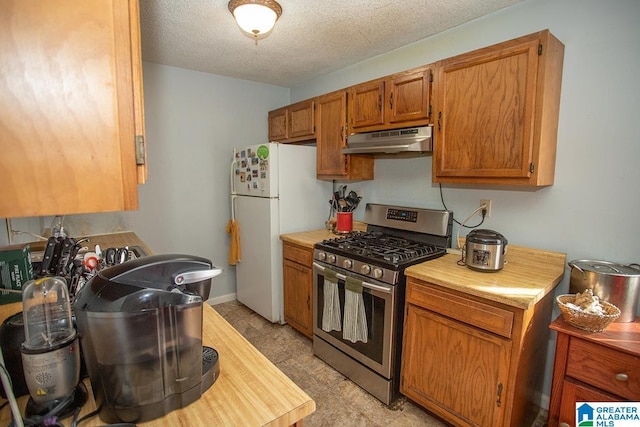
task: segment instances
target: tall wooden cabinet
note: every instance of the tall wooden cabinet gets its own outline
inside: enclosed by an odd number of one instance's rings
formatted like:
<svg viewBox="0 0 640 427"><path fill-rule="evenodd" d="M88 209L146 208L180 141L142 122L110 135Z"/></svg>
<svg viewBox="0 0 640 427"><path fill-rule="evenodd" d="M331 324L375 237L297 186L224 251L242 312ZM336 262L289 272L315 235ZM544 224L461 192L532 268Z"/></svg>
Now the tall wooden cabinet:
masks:
<svg viewBox="0 0 640 427"><path fill-rule="evenodd" d="M430 113L430 101L432 74L430 67L424 66L353 86L349 90L349 133L364 132L412 126L427 125Z"/></svg>
<svg viewBox="0 0 640 427"><path fill-rule="evenodd" d="M554 183L557 132L564 49L564 45L547 30L440 61L437 65L437 76L434 83L435 102L434 115L434 155L433 182L455 183L521 185L526 186L546 186Z"/></svg>
<svg viewBox="0 0 640 427"><path fill-rule="evenodd" d="M341 152L346 143L347 123L347 92L343 90L320 96L316 100L316 134L317 156L317 179L358 180L369 180L374 178L374 158L370 155L346 155Z"/></svg>
<svg viewBox="0 0 640 427"><path fill-rule="evenodd" d="M3 1L0 17L0 48L2 52L4 73L0 82L0 168L2 179L0 190L0 217L24 217L138 209L138 185L146 179L139 16L138 1L99 0L88 2L62 0L51 2L33 2L18 0Z"/></svg>
<svg viewBox="0 0 640 427"><path fill-rule="evenodd" d="M283 242L283 274L284 318L285 322L309 338L313 338L312 302L313 282L313 273L312 269L313 255L313 249L300 246L287 242Z"/></svg>

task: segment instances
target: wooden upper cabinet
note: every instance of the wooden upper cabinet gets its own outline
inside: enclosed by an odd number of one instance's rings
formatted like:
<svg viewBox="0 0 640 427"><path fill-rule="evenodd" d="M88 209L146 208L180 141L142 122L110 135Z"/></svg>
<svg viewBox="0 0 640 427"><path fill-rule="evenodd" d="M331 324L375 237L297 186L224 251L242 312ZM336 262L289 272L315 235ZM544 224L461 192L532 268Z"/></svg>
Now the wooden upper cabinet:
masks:
<svg viewBox="0 0 640 427"><path fill-rule="evenodd" d="M429 123L430 109L430 99L432 72L430 67L424 66L353 86L349 90L349 133L354 133L425 125Z"/></svg>
<svg viewBox="0 0 640 427"><path fill-rule="evenodd" d="M301 138L310 139L315 138L315 125L314 100L307 100L292 105L288 107L288 124L289 128L288 135L289 139L296 139Z"/></svg>
<svg viewBox="0 0 640 427"><path fill-rule="evenodd" d="M3 1L3 12L0 16L0 49L3 53L4 74L0 82L0 152L0 172L2 179L0 190L0 217L24 217L138 209L138 184L146 179L139 16L138 1L99 0L88 2L61 0L54 2L27 2L20 0Z"/></svg>
<svg viewBox="0 0 640 427"><path fill-rule="evenodd" d="M384 102L385 86L385 81L382 79L370 82L359 84L349 89L349 116L352 129L358 129L384 125L384 110L383 106Z"/></svg>
<svg viewBox="0 0 640 427"><path fill-rule="evenodd" d="M315 139L315 115L314 110L315 102L313 98L271 111L268 115L269 127L269 141L285 143L306 141Z"/></svg>
<svg viewBox="0 0 640 427"><path fill-rule="evenodd" d="M342 90L320 96L316 100L316 119L317 175L318 179L334 180L368 180L373 179L374 171L374 158L369 155L348 155L342 154L342 149L346 143L347 111L347 92Z"/></svg>
<svg viewBox="0 0 640 427"><path fill-rule="evenodd" d="M287 107L283 107L276 110L270 111L268 114L268 125L269 141L277 142L278 141L286 140L287 136L287 128L288 130L287 121L288 119L287 114Z"/></svg>
<svg viewBox="0 0 640 427"><path fill-rule="evenodd" d="M435 100L434 119L434 155L433 182L538 186L552 185L554 180L558 118L564 47L549 31L540 32L447 59L439 63L434 85Z"/></svg>

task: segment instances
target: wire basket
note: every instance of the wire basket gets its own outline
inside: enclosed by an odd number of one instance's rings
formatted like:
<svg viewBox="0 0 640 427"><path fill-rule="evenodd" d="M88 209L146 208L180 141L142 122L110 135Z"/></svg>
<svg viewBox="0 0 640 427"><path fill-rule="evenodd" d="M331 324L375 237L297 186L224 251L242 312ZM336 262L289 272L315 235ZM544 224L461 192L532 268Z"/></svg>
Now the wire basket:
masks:
<svg viewBox="0 0 640 427"><path fill-rule="evenodd" d="M566 304L575 302L576 294L566 294L560 295L556 298L557 303L565 321L574 326L581 329L594 332L600 332L605 330L608 325L616 320L621 314L620 310L614 305L606 301L599 301L605 314L588 313L578 308L572 307Z"/></svg>

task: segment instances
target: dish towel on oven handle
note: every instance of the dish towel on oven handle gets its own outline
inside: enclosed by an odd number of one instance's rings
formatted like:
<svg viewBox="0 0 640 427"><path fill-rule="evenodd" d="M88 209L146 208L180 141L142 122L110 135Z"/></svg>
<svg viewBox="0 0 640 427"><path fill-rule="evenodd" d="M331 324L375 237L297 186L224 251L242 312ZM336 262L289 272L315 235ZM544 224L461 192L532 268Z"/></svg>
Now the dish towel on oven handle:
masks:
<svg viewBox="0 0 640 427"><path fill-rule="evenodd" d="M334 330L339 331L341 330L341 313L337 281L338 282L337 274L335 271L325 268L324 272L323 291L324 298L322 321L322 329L327 332Z"/></svg>
<svg viewBox="0 0 640 427"><path fill-rule="evenodd" d="M362 280L350 277L347 277L345 281L345 299L344 308L343 331L343 339L351 341L353 343L360 341L367 344L368 331L367 322L362 292L363 292Z"/></svg>

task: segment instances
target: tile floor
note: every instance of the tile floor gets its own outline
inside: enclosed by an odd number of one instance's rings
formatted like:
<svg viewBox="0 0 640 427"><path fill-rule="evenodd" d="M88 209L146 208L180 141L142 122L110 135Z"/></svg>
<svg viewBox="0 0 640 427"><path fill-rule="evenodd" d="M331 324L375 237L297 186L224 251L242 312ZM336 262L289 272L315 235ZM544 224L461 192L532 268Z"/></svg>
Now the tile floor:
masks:
<svg viewBox="0 0 640 427"><path fill-rule="evenodd" d="M308 427L321 426L388 426L407 427L416 426L443 427L448 425L435 418L419 407L403 397L390 406L384 404L366 392L312 354L311 341L287 325L272 324L237 301L233 301L212 306L250 342L310 396L316 403L316 411L304 420L304 425ZM534 427L543 426L544 421L534 423ZM546 418L541 414L540 420Z"/></svg>

